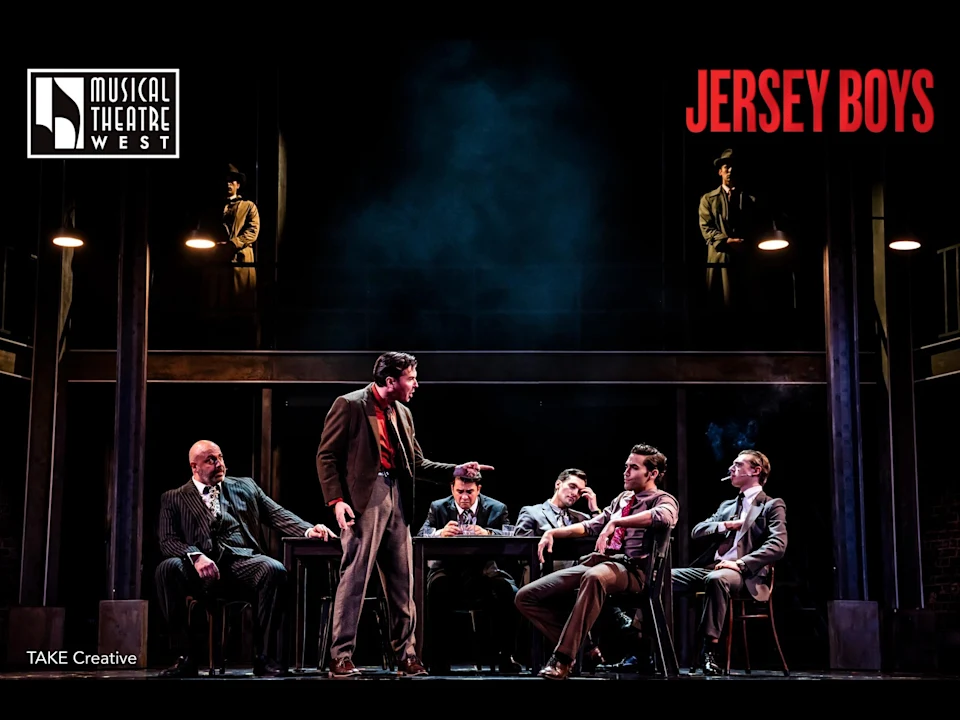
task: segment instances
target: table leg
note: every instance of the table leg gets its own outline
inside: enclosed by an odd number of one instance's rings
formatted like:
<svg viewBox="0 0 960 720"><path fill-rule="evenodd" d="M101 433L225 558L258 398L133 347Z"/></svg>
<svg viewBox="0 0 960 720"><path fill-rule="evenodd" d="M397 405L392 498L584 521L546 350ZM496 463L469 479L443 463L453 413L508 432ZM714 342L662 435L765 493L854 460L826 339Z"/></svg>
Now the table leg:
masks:
<svg viewBox="0 0 960 720"><path fill-rule="evenodd" d="M532 674L538 673L542 666L542 657L543 653L542 644L542 636L538 629L531 622L531 658L530 669ZM531 554L528 560L530 569L530 581L533 582L541 577L538 546L533 545L531 550Z"/></svg>
<svg viewBox="0 0 960 720"><path fill-rule="evenodd" d="M298 558L296 564L296 637L295 641L296 663L296 671L302 671L304 664L306 623L305 612L306 574L306 569L302 559Z"/></svg>
<svg viewBox="0 0 960 720"><path fill-rule="evenodd" d="M425 572L424 550L422 544L413 542L414 601L416 614L415 619L415 642L416 652L419 657L423 658L424 627L426 614L425 609L424 594Z"/></svg>
<svg viewBox="0 0 960 720"><path fill-rule="evenodd" d="M280 644L279 651L279 658L282 662L291 660L288 654L292 645L291 640L295 639L296 624L291 625L290 620L292 616L296 622L296 610L297 602L295 594L287 595L284 611L286 614L286 618L279 631L278 638ZM284 543L283 558L283 564L289 576L294 573L294 551L291 545Z"/></svg>

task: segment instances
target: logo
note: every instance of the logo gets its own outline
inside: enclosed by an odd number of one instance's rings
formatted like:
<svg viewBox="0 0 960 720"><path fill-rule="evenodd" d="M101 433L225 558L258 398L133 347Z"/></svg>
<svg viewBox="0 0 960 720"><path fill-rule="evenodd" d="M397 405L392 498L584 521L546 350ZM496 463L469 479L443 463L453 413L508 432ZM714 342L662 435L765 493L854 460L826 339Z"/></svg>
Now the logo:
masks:
<svg viewBox="0 0 960 720"><path fill-rule="evenodd" d="M27 124L27 159L101 158L108 159L179 159L179 70L107 70L27 70L28 115Z"/></svg>

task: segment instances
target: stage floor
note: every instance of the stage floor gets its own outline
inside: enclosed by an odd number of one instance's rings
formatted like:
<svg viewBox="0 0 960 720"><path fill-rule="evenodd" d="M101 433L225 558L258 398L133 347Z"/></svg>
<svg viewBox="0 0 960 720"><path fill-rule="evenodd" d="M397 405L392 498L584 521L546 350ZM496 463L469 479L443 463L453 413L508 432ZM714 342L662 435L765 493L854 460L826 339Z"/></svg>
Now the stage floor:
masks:
<svg viewBox="0 0 960 720"><path fill-rule="evenodd" d="M203 670L197 681L225 680L314 681L350 682L381 681L405 681L492 680L503 681L508 680L545 682L541 678L526 672L519 675L504 675L493 673L479 673L470 666L454 667L450 675L439 676L399 677L395 672L383 670L379 667L362 667L363 674L360 678L337 679L328 677L327 672L309 669L281 678L257 678L250 667L227 668L225 675L208 676ZM781 671L754 670L750 675L740 671L731 671L730 676L706 677L701 674L689 675L687 668L681 668L681 675L673 681L799 680L957 680L956 676L854 672L793 672L786 678ZM142 670L123 670L91 672L44 670L0 673L0 680L102 679L129 680L157 679L158 668ZM571 677L568 681L605 681L623 679L664 680L659 676L641 677L635 674L595 673Z"/></svg>

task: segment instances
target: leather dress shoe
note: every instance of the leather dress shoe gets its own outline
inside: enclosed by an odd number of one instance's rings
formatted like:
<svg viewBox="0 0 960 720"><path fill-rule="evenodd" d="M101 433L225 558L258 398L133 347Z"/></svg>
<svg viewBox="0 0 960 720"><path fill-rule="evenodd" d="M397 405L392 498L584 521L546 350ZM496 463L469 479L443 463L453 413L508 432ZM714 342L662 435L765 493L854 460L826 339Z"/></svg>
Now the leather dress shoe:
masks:
<svg viewBox="0 0 960 720"><path fill-rule="evenodd" d="M427 675L429 673L416 656L408 656L398 663L398 675L415 676Z"/></svg>
<svg viewBox="0 0 960 720"><path fill-rule="evenodd" d="M644 675L651 675L655 673L654 665L651 657L647 657L645 661L641 661L637 656L632 655L625 658L618 663L598 666L596 671L601 672L630 673Z"/></svg>
<svg viewBox="0 0 960 720"><path fill-rule="evenodd" d="M538 676L543 678L560 680L568 678L575 664L575 660L569 663L561 663L555 655L552 655L549 661L539 672Z"/></svg>
<svg viewBox="0 0 960 720"><path fill-rule="evenodd" d="M158 677L165 678L194 678L198 677L198 668L196 663L187 656L180 656L175 663L175 664L159 673Z"/></svg>
<svg viewBox="0 0 960 720"><path fill-rule="evenodd" d="M279 663L266 656L261 655L254 659L254 675L259 676L282 677L288 675L288 669Z"/></svg>
<svg viewBox="0 0 960 720"><path fill-rule="evenodd" d="M499 656L498 668L500 673L507 674L520 674L523 670L522 665L515 660L509 653L504 653Z"/></svg>
<svg viewBox="0 0 960 720"><path fill-rule="evenodd" d="M723 670L716 661L714 651L704 651L701 656L699 668L702 670L704 675L709 676L718 676L723 675ZM691 669L691 674L694 674L695 669Z"/></svg>
<svg viewBox="0 0 960 720"><path fill-rule="evenodd" d="M336 678L359 677L362 673L355 666L350 658L340 658L335 660L331 660L329 664L329 671L332 676Z"/></svg>

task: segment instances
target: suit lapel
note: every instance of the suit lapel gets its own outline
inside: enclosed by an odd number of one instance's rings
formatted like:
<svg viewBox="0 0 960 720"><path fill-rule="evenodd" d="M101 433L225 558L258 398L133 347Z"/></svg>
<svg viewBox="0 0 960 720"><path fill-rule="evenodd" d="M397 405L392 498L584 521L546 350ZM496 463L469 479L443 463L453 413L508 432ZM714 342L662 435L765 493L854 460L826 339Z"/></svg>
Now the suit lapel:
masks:
<svg viewBox="0 0 960 720"><path fill-rule="evenodd" d="M750 529L762 510L763 506L768 497L761 491L754 498L748 509L744 522L741 528L741 536L738 545L741 555L746 554L746 543L749 536Z"/></svg>
<svg viewBox="0 0 960 720"><path fill-rule="evenodd" d="M554 528L559 528L560 526L557 516L549 500L542 505L542 510L546 520Z"/></svg>
<svg viewBox="0 0 960 720"><path fill-rule="evenodd" d="M413 477L413 468L410 462L407 447L409 444L412 450L411 434L404 417L397 407L395 410L394 415L396 422L395 430L400 444L400 453L403 458L408 473Z"/></svg>
<svg viewBox="0 0 960 720"><path fill-rule="evenodd" d="M372 432L374 441L371 447L375 458L376 458L379 465L380 451L380 438L375 401L373 397L373 389L368 387L364 405L365 414Z"/></svg>
<svg viewBox="0 0 960 720"><path fill-rule="evenodd" d="M444 523L452 521L457 521L459 518L459 509L452 496L446 499L445 509L448 519Z"/></svg>
<svg viewBox="0 0 960 720"><path fill-rule="evenodd" d="M490 509L485 500L484 496L480 495L478 498L478 504L476 516L476 526L485 527L489 524L489 515Z"/></svg>
<svg viewBox="0 0 960 720"><path fill-rule="evenodd" d="M208 534L211 514L200 495L191 478L186 484L181 487L180 491L185 505L196 523L198 528Z"/></svg>

